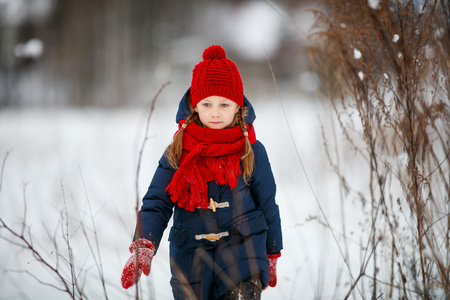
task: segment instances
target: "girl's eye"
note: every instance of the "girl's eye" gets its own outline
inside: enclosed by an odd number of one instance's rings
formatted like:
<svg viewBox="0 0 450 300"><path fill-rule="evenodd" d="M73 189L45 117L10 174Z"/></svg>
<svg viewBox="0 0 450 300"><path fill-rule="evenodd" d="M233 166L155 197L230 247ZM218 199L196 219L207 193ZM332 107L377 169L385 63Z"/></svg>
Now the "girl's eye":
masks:
<svg viewBox="0 0 450 300"><path fill-rule="evenodd" d="M208 103L204 103L203 106L208 107L211 105Z"/></svg>
<svg viewBox="0 0 450 300"><path fill-rule="evenodd" d="M230 105L223 103L225 104L220 105L223 107L228 107Z"/></svg>

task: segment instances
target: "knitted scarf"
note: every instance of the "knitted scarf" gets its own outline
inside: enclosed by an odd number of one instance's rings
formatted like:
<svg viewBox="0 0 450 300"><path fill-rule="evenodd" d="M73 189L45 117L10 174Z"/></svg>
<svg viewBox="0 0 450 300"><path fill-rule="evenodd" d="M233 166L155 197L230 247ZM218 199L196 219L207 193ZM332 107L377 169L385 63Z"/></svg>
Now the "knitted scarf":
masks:
<svg viewBox="0 0 450 300"><path fill-rule="evenodd" d="M171 200L180 207L190 211L195 211L195 208L207 209L209 204L207 190L207 182L215 180L218 185L227 185L232 189L236 186L238 179L237 177L241 174L240 159L245 149L245 139L240 125L229 129L213 129L202 127L195 123L191 123L183 130L182 144L183 150L179 166L166 190L171 196ZM256 143L255 133L252 125L246 125L250 143ZM179 124L179 129L186 122L182 119Z"/></svg>

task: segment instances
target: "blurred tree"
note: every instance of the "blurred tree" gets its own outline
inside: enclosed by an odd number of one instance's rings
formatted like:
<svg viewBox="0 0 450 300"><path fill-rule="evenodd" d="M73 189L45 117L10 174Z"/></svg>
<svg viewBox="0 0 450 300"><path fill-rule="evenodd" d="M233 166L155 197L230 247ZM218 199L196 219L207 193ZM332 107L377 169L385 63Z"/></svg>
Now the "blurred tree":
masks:
<svg viewBox="0 0 450 300"><path fill-rule="evenodd" d="M248 10L242 10L250 1L235 0L226 2L215 0L184 1L180 0L160 1L52 0L5 0L2 5L7 8L0 15L0 105L66 105L83 106L87 105L112 106L146 101L150 90L159 88L163 78L173 80L175 76L188 78L194 63L201 57L198 53L211 43L225 43L230 55L243 69L247 67L268 70L265 59L249 63L232 50L231 42L246 41L245 30L252 23ZM293 73L288 71L296 45L291 36L287 42L284 33L280 31L277 40L280 50L271 55L272 65L277 66L276 61L281 62L280 70L276 70L277 76L289 76ZM28 57L13 54L16 46L32 40L41 42L43 48L38 56ZM276 3L291 13L302 6L305 1L283 0ZM221 21L206 19L209 14L225 6L229 8L228 13L216 15L226 19ZM240 27L221 28L238 15L249 20L241 20ZM15 21L11 21L12 7L17 10ZM259 75L261 71L248 73L251 81L254 74ZM273 14L282 19L274 9ZM181 72L170 73L175 68ZM245 51L252 51L248 44ZM240 10L246 13L237 14ZM229 37L236 36L234 41Z"/></svg>

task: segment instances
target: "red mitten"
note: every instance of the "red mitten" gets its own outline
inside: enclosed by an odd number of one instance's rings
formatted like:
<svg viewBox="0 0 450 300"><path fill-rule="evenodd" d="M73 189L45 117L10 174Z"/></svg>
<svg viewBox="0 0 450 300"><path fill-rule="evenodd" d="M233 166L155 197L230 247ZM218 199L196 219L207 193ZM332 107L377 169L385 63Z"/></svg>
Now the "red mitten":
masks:
<svg viewBox="0 0 450 300"><path fill-rule="evenodd" d="M125 265L123 270L121 279L123 288L127 289L135 284L139 281L142 272L147 276L149 275L151 267L151 263L155 252L155 247L152 242L144 238L140 238L132 243L129 248L129 250L132 254Z"/></svg>
<svg viewBox="0 0 450 300"><path fill-rule="evenodd" d="M268 255L269 265L269 286L274 287L276 286L277 282L276 268L277 260L281 255L281 253L277 253L279 254L270 254Z"/></svg>

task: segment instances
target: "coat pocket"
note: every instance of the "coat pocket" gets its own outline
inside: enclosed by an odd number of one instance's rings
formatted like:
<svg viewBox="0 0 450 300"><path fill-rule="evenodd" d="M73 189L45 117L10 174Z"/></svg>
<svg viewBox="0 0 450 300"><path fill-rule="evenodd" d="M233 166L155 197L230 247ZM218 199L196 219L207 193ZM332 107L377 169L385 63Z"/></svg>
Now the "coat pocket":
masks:
<svg viewBox="0 0 450 300"><path fill-rule="evenodd" d="M259 233L268 230L268 227L263 214L259 211L257 211L253 214L249 215L246 217L238 221L233 224L234 230L238 232L239 234L243 236L247 236Z"/></svg>
<svg viewBox="0 0 450 300"><path fill-rule="evenodd" d="M179 247L183 245L187 238L189 234L188 231L179 228L173 227L172 227L170 231L168 240L172 243Z"/></svg>

